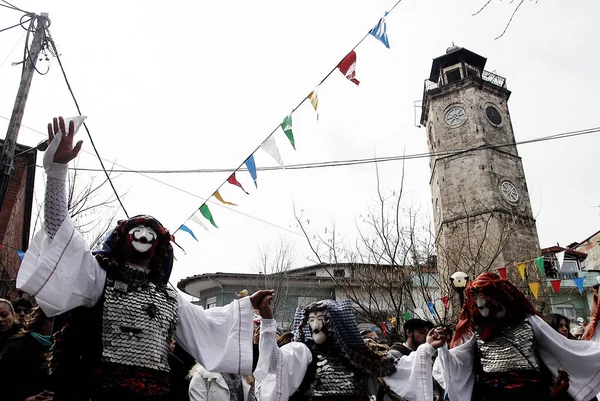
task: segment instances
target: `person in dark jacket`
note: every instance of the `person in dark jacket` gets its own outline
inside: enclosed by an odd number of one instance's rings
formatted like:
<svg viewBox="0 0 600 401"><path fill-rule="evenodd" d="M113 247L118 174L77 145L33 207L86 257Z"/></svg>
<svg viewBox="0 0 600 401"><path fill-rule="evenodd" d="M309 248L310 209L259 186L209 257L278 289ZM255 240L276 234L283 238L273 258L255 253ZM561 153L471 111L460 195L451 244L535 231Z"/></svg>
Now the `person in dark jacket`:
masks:
<svg viewBox="0 0 600 401"><path fill-rule="evenodd" d="M0 355L0 376L3 382L11 384L3 386L1 397L2 401L52 401L54 395L49 389L49 379L46 361L47 354L51 345L50 334L53 321L47 317L40 308L36 307L32 310L25 329L21 331L9 340Z"/></svg>
<svg viewBox="0 0 600 401"><path fill-rule="evenodd" d="M0 298L0 351L1 353L8 339L15 335L21 328L21 325L17 322L15 314L14 309L10 301Z"/></svg>

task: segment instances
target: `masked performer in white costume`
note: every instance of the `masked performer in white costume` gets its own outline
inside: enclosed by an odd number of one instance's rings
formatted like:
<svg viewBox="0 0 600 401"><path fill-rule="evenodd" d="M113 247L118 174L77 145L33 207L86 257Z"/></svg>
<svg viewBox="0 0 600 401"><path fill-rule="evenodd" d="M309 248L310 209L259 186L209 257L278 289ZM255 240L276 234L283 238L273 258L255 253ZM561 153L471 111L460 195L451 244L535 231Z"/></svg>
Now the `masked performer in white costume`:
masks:
<svg viewBox="0 0 600 401"><path fill-rule="evenodd" d="M521 291L509 282L492 273L486 272L467 285L463 308L450 351L445 345L440 348L434 371L444 376L439 381L445 386L450 400L455 401L481 400L486 401L517 401L550 400L562 397L559 391L568 389L568 393L575 401L586 401L592 399L600 389L600 345L590 342L569 340L554 330L535 312L534 308ZM565 372L570 378L570 383L565 387Z"/></svg>
<svg viewBox="0 0 600 401"><path fill-rule="evenodd" d="M388 395L391 399L429 401L433 400L432 371L432 356L437 348L445 342L444 330L431 330L426 342L411 354L398 359L371 350L360 336L355 313L350 302L338 303L332 300L323 300L299 309L295 319L296 340L278 349L275 338L276 324L274 320L263 317L261 324L258 367L255 371L256 393L258 401L279 401L296 400L319 401L367 401L371 395L377 393L377 388L369 385L376 383L375 378L383 378L384 385L388 386Z"/></svg>
<svg viewBox="0 0 600 401"><path fill-rule="evenodd" d="M73 148L73 137L77 129L71 120L68 131L61 117L48 126L50 145L43 159L47 177L44 227L35 237L22 263L17 282L18 288L32 295L47 315L52 316L71 311L66 325L56 335L51 357L51 369L55 401L152 400L167 400L169 395L169 370L168 359L169 345L172 338L210 371L250 374L252 370L253 307L268 305L273 291L261 291L223 307L206 310L192 304L167 286L173 263L172 236L157 220L149 216L138 216L119 222L98 251L91 253L84 239L74 226L67 209L67 164L76 157L81 147L81 140Z"/></svg>

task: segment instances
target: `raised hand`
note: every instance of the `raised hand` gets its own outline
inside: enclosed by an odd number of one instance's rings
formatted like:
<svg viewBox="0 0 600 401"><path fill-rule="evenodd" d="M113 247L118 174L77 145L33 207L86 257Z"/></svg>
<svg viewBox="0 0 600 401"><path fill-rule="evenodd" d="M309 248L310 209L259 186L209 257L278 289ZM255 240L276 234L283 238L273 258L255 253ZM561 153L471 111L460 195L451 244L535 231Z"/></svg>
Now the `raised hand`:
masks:
<svg viewBox="0 0 600 401"><path fill-rule="evenodd" d="M55 153L53 160L56 163L63 164L67 164L77 156L81 148L83 141L78 141L73 148L74 126L74 122L70 120L68 132L66 129L63 117L53 118L53 123L49 123L48 126L49 143L51 143L56 135L62 135L60 143Z"/></svg>
<svg viewBox="0 0 600 401"><path fill-rule="evenodd" d="M250 296L250 299L254 308L259 310L260 315L264 319L272 319L273 317L272 311L270 307L270 304L273 299L274 294L274 290L261 290L254 293Z"/></svg>
<svg viewBox="0 0 600 401"><path fill-rule="evenodd" d="M445 328L441 327L437 327L429 331L427 335L426 341L432 346L437 349L441 347L446 341L446 333Z"/></svg>

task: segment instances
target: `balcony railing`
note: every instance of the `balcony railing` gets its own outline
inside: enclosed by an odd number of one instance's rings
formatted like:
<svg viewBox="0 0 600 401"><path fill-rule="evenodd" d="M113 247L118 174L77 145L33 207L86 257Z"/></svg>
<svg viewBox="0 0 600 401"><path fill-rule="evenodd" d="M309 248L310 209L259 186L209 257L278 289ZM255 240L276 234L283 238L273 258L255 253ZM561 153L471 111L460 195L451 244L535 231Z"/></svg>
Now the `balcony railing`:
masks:
<svg viewBox="0 0 600 401"><path fill-rule="evenodd" d="M494 73L485 70L481 71L468 66L465 69L461 75L460 79L457 79L449 81L449 72L430 79L425 79L424 91L425 93L448 85L468 79L479 80L490 83L496 86L506 89L506 79ZM466 77L462 76L466 74Z"/></svg>

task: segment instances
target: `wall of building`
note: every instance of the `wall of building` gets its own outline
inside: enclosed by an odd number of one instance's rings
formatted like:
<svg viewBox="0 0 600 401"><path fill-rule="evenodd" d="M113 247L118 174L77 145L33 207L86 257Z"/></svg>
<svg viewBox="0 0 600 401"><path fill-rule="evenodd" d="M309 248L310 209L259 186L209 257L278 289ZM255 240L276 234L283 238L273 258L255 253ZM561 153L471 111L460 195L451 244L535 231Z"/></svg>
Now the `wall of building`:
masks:
<svg viewBox="0 0 600 401"><path fill-rule="evenodd" d="M585 261L586 270L593 270L600 271L600 231L583 243L578 246L575 250L586 253L588 256Z"/></svg>

